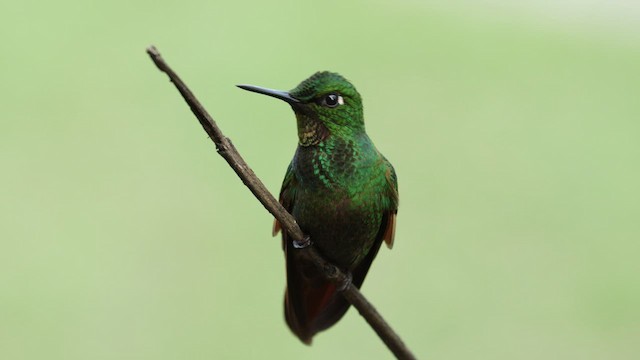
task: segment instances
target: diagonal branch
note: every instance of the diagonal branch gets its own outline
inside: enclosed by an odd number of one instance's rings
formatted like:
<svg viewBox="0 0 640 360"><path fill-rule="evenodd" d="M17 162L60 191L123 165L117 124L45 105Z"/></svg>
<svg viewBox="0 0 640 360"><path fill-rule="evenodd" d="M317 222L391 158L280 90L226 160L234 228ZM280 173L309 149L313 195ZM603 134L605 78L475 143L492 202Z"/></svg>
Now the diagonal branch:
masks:
<svg viewBox="0 0 640 360"><path fill-rule="evenodd" d="M154 46L149 46L146 51L158 68L168 75L207 133L215 144L218 153L226 160L243 182L268 211L279 221L282 227L294 241L303 244L309 241L297 224L295 220L271 194L240 155L229 138L225 137L212 118L182 80L168 65ZM337 284L337 288L342 288L341 295L356 308L398 359L415 359L415 357L401 339L386 322L373 306L349 280L348 276L337 267L327 261L317 252L313 246L308 246L298 250L305 259L316 265L327 279Z"/></svg>

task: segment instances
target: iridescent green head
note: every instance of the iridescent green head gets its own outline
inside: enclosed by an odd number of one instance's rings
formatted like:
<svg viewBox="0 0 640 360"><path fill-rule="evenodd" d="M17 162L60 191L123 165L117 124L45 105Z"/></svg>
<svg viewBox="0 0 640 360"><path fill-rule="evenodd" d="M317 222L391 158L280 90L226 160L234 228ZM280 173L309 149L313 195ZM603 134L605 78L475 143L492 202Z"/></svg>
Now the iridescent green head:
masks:
<svg viewBox="0 0 640 360"><path fill-rule="evenodd" d="M364 131L363 109L361 97L352 84L339 74L325 71L316 73L301 83L295 88L288 92L269 89L248 85L238 85L240 88L278 98L287 102L291 105L296 115L298 126L299 143L304 146L315 145L321 142L329 136L353 136Z"/></svg>

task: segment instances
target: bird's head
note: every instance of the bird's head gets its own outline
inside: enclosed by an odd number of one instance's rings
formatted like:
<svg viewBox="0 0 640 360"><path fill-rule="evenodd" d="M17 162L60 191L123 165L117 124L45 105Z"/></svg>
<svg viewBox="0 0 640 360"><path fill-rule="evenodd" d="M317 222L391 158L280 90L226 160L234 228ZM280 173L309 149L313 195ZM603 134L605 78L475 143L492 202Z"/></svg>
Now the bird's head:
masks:
<svg viewBox="0 0 640 360"><path fill-rule="evenodd" d="M339 74L325 71L316 73L302 82L291 91L280 91L249 85L237 85L242 89L268 95L285 101L290 104L296 115L298 127L299 144L304 146L315 145L321 142L329 136L342 136L349 137L364 132L363 110L361 97L353 85Z"/></svg>

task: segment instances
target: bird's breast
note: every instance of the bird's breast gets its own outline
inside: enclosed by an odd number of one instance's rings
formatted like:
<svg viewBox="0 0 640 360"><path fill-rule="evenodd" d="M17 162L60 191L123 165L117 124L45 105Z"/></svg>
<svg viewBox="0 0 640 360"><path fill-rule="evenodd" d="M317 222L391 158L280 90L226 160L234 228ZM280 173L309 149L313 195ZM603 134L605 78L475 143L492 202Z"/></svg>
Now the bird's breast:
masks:
<svg viewBox="0 0 640 360"><path fill-rule="evenodd" d="M294 170L299 184L293 214L303 231L311 236L312 240L323 254L330 260L347 269L354 267L367 253L371 247L379 230L383 212L380 197L384 190L380 182L374 180L380 177L375 158L367 159L366 148L355 149L353 142L346 141L318 147L298 149L294 162Z"/></svg>
<svg viewBox="0 0 640 360"><path fill-rule="evenodd" d="M317 190L303 190L298 192L296 202L293 211L293 215L303 231L310 236L313 242L328 259L347 269L353 268L368 252L374 241L382 219L382 211L374 201L365 201L352 197L347 192L321 191Z"/></svg>

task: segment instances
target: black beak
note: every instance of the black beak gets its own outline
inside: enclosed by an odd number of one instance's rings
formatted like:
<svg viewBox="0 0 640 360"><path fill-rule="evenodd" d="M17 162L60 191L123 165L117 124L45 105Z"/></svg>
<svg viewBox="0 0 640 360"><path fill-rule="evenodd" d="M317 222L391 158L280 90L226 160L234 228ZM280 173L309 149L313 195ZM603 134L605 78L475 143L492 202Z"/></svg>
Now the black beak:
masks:
<svg viewBox="0 0 640 360"><path fill-rule="evenodd" d="M245 90L262 94L270 96L279 99L283 100L291 104L300 103L300 100L295 98L285 91L276 90L250 85L236 85L240 88Z"/></svg>

